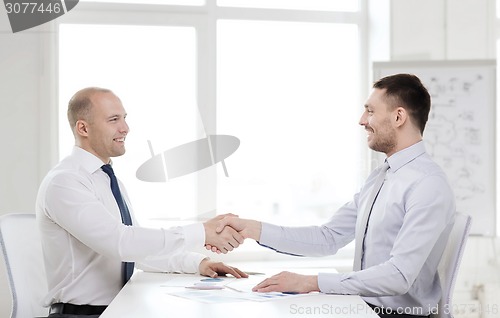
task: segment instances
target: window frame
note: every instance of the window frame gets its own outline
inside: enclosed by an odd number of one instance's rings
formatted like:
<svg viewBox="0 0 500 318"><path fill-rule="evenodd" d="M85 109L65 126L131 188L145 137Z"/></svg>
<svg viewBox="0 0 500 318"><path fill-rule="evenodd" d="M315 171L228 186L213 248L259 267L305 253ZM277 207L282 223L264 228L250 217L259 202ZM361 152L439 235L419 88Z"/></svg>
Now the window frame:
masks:
<svg viewBox="0 0 500 318"><path fill-rule="evenodd" d="M217 130L216 123L216 83L217 77L216 70L217 51L217 21L225 19L232 20L279 21L326 23L347 23L356 24L359 29L360 52L359 57L359 73L360 82L358 87L360 92L367 92L370 79L368 19L368 0L360 0L359 12L330 12L253 8L218 7L215 0L206 0L206 4L202 6L186 6L142 4L123 4L88 2L80 2L77 10L72 10L71 13L54 20L56 37L60 24L100 24L150 26L187 26L194 27L196 31L197 81L197 93L196 100L204 102L197 105L203 118L209 120L204 122L206 134L216 134ZM213 185L217 180L217 176L214 171L198 179L198 193L203 193L204 201L213 200L213 206L216 206L217 190ZM368 174L371 168L370 161L370 151L365 147L361 147L361 155L366 158L363 170L360 174L362 178ZM52 53L53 61L56 70L58 65L58 44L56 39ZM53 86L58 88L58 80L57 75ZM55 117L58 118L58 107L55 105ZM339 254L350 258L350 252ZM360 146L366 141L359 139ZM53 100L58 101L58 97L54 96ZM211 217L204 213L203 217ZM57 144L57 131L55 138ZM215 216L215 210L211 216Z"/></svg>

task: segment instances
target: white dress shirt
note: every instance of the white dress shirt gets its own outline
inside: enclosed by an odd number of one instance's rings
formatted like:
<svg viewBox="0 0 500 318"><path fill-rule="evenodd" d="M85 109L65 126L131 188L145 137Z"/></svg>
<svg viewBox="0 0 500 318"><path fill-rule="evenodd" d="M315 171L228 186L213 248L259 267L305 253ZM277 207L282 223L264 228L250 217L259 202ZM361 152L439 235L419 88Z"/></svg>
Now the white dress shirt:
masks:
<svg viewBox="0 0 500 318"><path fill-rule="evenodd" d="M385 182L373 206L365 238L362 270L348 273L319 273L318 282L320 290L325 293L361 295L367 302L380 307L391 308L395 311L410 310L413 315L428 315L431 309L436 307L441 295L441 289L437 272L437 267L446 244L455 215L455 201L453 192L443 171L425 151L424 143L421 141L387 158L390 167L387 173ZM356 223L361 219L365 204L379 170L378 168L371 173L362 189L355 195L353 200L340 208L326 224L318 226L292 228L263 224L260 243L280 251L299 255L316 256L332 255L355 238Z"/></svg>
<svg viewBox="0 0 500 318"><path fill-rule="evenodd" d="M74 147L72 154L63 160L47 174L40 187L36 203L36 213L40 231L49 290L43 302L46 306L59 302L78 304L108 305L122 288L121 261L136 261L136 266L145 270L168 272L175 271L194 273L198 272L200 262L206 256L185 251L191 248L204 246L205 236L204 228L201 223L167 229L152 229L122 224L119 208L111 191L109 177L101 168L103 162L92 154L78 147ZM132 218L136 224L132 207L123 184L119 183L120 189L130 211Z"/></svg>

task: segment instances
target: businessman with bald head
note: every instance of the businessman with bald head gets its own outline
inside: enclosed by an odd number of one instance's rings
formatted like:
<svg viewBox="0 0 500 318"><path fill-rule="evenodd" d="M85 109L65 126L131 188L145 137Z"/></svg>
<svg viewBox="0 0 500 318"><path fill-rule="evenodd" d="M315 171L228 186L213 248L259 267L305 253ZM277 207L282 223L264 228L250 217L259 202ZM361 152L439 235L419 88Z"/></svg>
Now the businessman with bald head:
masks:
<svg viewBox="0 0 500 318"><path fill-rule="evenodd" d="M230 274L236 277L248 277L244 272L219 262L213 262L203 254L188 252L209 243L225 253L239 246L244 240L239 233L229 228L221 233L216 233L215 228L220 216L206 222L165 229L153 229L141 227L137 224L131 202L124 186L116 176L112 166L112 158L124 155L126 140L129 130L126 111L121 101L111 90L93 87L79 90L71 99L68 106L68 120L75 138L75 145L71 154L54 167L44 179L40 187L36 204L36 215L40 231L49 290L44 300L45 304L50 307L49 317L98 317L118 293L131 276L134 266L151 271L197 273L212 277L222 274Z"/></svg>

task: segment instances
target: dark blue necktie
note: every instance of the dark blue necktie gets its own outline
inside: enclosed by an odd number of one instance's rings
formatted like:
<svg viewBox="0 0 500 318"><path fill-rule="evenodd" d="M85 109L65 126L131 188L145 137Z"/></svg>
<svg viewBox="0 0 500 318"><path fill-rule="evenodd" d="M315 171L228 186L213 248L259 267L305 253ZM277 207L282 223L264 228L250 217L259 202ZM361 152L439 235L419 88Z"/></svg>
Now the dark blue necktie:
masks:
<svg viewBox="0 0 500 318"><path fill-rule="evenodd" d="M117 180L113 170L110 164L106 164L101 167L104 172L110 177L110 181L111 189L119 208L121 215L122 223L126 225L132 225L131 217L127 206L121 194ZM122 262L122 273L123 285L125 285L133 274L134 266L134 262Z"/></svg>

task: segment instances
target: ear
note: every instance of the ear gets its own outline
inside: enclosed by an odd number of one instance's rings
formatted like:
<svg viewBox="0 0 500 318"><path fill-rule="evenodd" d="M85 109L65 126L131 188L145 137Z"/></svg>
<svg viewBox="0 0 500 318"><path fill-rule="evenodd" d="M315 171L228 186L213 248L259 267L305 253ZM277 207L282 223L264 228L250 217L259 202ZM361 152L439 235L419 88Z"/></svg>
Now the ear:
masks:
<svg viewBox="0 0 500 318"><path fill-rule="evenodd" d="M79 120L76 122L76 126L75 129L77 134L81 136L88 136L88 129L89 125L83 120Z"/></svg>
<svg viewBox="0 0 500 318"><path fill-rule="evenodd" d="M397 127L401 127L408 119L408 114L405 108L401 107L397 107L395 111L395 118L394 116L395 122L395 126Z"/></svg>

